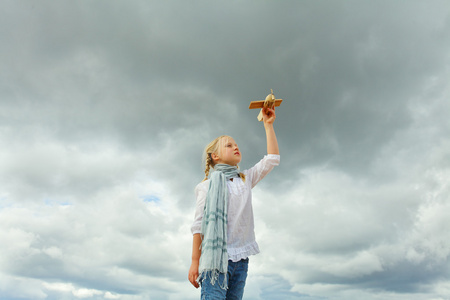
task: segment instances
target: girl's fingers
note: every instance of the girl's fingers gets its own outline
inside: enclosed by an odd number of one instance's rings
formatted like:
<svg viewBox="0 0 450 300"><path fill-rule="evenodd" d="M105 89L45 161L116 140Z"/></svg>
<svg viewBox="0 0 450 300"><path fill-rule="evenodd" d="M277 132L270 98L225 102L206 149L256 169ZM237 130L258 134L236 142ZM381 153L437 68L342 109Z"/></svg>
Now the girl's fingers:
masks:
<svg viewBox="0 0 450 300"><path fill-rule="evenodd" d="M265 108L267 109L263 112L265 113L267 117L270 117L268 118L275 116L275 110L271 108Z"/></svg>
<svg viewBox="0 0 450 300"><path fill-rule="evenodd" d="M199 288L199 285L196 279L197 279L195 275L194 276L190 276L189 279L189 280L191 283L195 288Z"/></svg>
<svg viewBox="0 0 450 300"><path fill-rule="evenodd" d="M266 107L268 108L266 108L263 110L264 112L267 116L271 116L274 112L274 110L270 108Z"/></svg>

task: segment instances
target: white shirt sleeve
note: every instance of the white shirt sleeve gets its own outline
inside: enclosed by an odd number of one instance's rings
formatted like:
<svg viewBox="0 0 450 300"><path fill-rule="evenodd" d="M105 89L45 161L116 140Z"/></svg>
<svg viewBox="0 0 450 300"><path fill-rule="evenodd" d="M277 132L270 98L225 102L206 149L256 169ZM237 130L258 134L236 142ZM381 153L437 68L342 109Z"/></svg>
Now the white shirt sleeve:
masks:
<svg viewBox="0 0 450 300"><path fill-rule="evenodd" d="M255 165L251 168L247 170L244 172L248 178L251 182L251 186L252 188L268 174L274 167L279 165L280 161L280 155L272 154L267 154Z"/></svg>
<svg viewBox="0 0 450 300"><path fill-rule="evenodd" d="M197 200L196 203L196 207L194 221L191 227L191 231L193 235L199 233L201 233L201 225L204 212L205 201L206 201L207 190L209 186L209 180L202 182L196 186L195 191L195 196Z"/></svg>

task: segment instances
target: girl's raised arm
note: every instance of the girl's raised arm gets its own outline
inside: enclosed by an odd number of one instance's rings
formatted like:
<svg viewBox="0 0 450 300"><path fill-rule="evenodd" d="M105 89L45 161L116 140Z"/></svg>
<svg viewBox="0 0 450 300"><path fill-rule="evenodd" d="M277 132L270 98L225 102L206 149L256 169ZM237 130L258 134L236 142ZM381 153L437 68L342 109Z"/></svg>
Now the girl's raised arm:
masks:
<svg viewBox="0 0 450 300"><path fill-rule="evenodd" d="M276 118L275 110L270 108L265 108L261 111L263 111L263 120L266 133L267 145L267 153L270 154L275 154L279 155L279 151L278 144L276 136L274 129L273 124Z"/></svg>

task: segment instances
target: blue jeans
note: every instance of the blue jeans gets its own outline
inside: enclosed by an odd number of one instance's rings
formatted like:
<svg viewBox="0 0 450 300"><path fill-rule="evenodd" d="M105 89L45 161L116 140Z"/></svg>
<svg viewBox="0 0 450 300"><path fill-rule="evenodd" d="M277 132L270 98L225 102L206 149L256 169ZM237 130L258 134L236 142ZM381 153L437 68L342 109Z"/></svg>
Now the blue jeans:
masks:
<svg viewBox="0 0 450 300"><path fill-rule="evenodd" d="M241 300L243 296L245 284L247 276L249 259L248 258L236 262L228 261L228 268L227 277L228 289L222 289L221 286L223 286L224 278L224 273L220 273L217 281L212 286L210 279L210 272L207 273L205 278L201 280L201 300Z"/></svg>

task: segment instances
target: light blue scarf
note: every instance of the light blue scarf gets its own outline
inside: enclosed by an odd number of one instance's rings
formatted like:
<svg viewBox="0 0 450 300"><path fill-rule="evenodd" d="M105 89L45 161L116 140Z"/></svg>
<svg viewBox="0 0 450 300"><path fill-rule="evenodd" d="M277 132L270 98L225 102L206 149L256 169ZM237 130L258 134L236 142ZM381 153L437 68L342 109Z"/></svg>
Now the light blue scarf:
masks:
<svg viewBox="0 0 450 300"><path fill-rule="evenodd" d="M225 273L224 282L221 288L226 289L227 285L228 255L227 252L227 219L228 195L227 180L234 178L239 177L239 172L237 167L225 164L217 164L210 176L210 182L206 200L202 222L201 231L203 236L201 250L201 254L199 268L199 278L206 280L207 271L211 271L210 276L211 284L214 285L219 276L219 273Z"/></svg>

